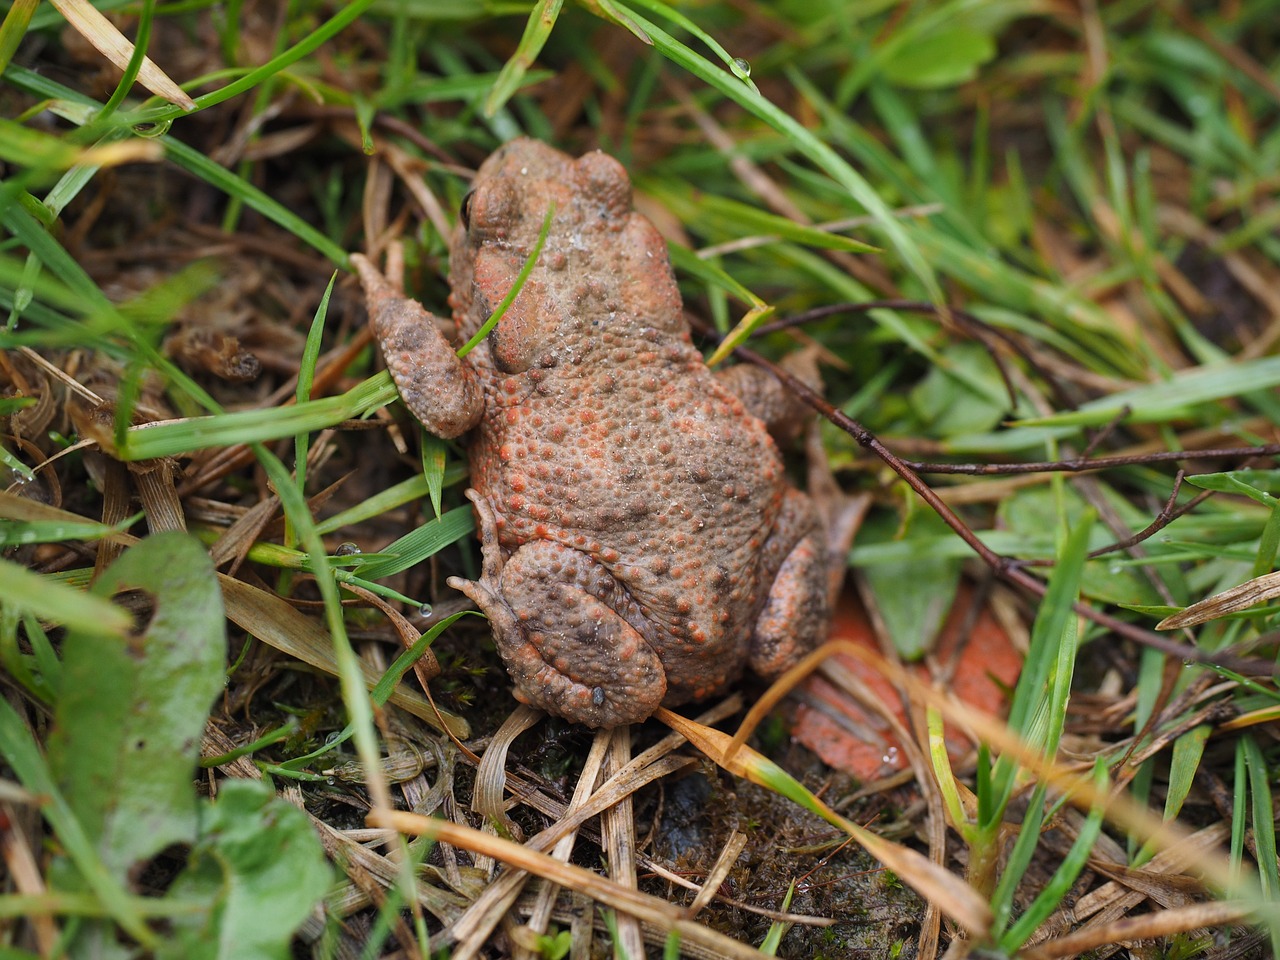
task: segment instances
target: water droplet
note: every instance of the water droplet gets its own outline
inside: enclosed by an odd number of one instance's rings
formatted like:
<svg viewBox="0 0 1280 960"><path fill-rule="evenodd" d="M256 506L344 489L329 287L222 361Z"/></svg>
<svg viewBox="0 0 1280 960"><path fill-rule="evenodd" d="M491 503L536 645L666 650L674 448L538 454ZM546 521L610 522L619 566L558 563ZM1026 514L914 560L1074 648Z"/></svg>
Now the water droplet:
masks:
<svg viewBox="0 0 1280 960"><path fill-rule="evenodd" d="M742 58L735 58L731 61L730 68L734 75L741 79L745 80L749 78L751 73L751 66L749 62Z"/></svg>
<svg viewBox="0 0 1280 960"><path fill-rule="evenodd" d="M889 765L890 764L896 764L899 756L899 749L896 747L889 747L882 757L882 763Z"/></svg>
<svg viewBox="0 0 1280 960"><path fill-rule="evenodd" d="M136 136L147 138L157 138L168 133L172 125L172 120L168 119L153 123L140 123L133 126L132 131Z"/></svg>
<svg viewBox="0 0 1280 960"><path fill-rule="evenodd" d="M420 605L418 612L420 617L428 617L432 615L433 611L432 603L425 602Z"/></svg>
<svg viewBox="0 0 1280 960"><path fill-rule="evenodd" d="M353 542L348 541L340 544L335 551L335 556L351 556L361 553L359 545Z"/></svg>

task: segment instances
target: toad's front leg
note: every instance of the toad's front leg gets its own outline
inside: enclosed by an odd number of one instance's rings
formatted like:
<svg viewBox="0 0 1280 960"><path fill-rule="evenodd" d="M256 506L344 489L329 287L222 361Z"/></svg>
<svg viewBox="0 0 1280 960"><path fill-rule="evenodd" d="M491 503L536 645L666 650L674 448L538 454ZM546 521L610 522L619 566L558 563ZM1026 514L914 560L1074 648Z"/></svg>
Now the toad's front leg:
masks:
<svg viewBox="0 0 1280 960"><path fill-rule="evenodd" d="M666 692L665 670L654 649L633 623L644 623L635 604L609 570L585 554L553 541L537 540L521 545L504 562L498 541L494 514L487 500L473 490L467 493L474 503L481 528L483 560L482 576L477 582L450 577L449 584L469 596L490 619L497 647L515 684L515 694L518 700L591 727L610 727L646 720L661 703Z"/></svg>
<svg viewBox="0 0 1280 960"><path fill-rule="evenodd" d="M389 370L408 409L431 432L443 438L456 438L477 424L483 412L483 390L475 371L457 357L455 350L437 329L435 317L416 301L403 295L397 279L387 279L365 256L354 254L350 257L365 291L370 325L382 349Z"/></svg>

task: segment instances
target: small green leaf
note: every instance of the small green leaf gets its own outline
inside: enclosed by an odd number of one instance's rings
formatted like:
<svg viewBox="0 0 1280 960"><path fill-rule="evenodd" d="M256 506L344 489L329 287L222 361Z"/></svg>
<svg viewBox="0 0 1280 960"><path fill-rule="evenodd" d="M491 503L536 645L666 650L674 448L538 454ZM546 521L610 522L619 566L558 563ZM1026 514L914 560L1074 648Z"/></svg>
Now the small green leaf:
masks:
<svg viewBox="0 0 1280 960"><path fill-rule="evenodd" d="M158 960L286 960L292 935L332 883L332 871L305 812L280 799L263 783L235 779L222 782L216 802L206 804L201 810L200 837L190 855L187 868L172 885L167 898L178 903L205 901L209 909L199 913L177 913L173 920L173 934L156 953Z"/></svg>
<svg viewBox="0 0 1280 960"><path fill-rule="evenodd" d="M434 515L437 520L441 517L442 501L442 491L444 485L447 445L444 440L428 432L423 432L420 446L423 474L427 484L428 492Z"/></svg>

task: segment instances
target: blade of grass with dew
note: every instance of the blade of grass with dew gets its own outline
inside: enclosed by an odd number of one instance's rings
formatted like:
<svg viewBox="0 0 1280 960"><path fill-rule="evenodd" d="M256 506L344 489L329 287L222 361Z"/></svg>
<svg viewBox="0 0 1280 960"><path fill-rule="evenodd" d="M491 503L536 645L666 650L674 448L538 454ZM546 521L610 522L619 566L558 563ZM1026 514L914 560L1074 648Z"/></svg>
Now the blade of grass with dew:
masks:
<svg viewBox="0 0 1280 960"><path fill-rule="evenodd" d="M450 510L437 519L427 521L387 546L380 553L386 558L374 560L366 565L356 565L355 572L363 578L375 580L390 576L412 566L472 533L475 528L472 508L468 505Z"/></svg>
<svg viewBox="0 0 1280 960"><path fill-rule="evenodd" d="M114 525L107 525L92 521L80 523L69 523L61 521L23 521L0 519L0 547L10 547L26 544L62 542L72 540L88 542L126 532L129 528L143 518L144 513L140 512Z"/></svg>

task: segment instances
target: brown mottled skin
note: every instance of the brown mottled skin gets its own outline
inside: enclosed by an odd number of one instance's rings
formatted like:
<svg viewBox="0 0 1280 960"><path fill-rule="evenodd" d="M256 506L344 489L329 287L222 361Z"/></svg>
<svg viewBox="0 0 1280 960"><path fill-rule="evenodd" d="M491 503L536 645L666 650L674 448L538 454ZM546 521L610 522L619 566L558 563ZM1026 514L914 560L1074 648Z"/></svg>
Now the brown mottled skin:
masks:
<svg viewBox="0 0 1280 960"><path fill-rule="evenodd" d="M483 572L479 581L449 580L487 614L519 700L592 727L643 721L660 705L674 706L719 692L739 677L745 664L764 677L776 676L812 647L827 628L827 553L816 511L808 497L789 486L770 430L725 383L750 396L746 404L773 417L780 433L792 418L773 378L741 368L717 378L693 346L664 243L650 222L631 210L631 184L619 162L598 151L575 159L535 141L520 139L507 144L481 165L451 246L452 306L459 344L466 341L510 290L540 231L549 202L556 208L548 239L529 279L490 337L460 362L432 316L358 255L353 258L367 293L371 323L406 404L430 431L450 438L470 431L471 497L482 536Z"/></svg>

